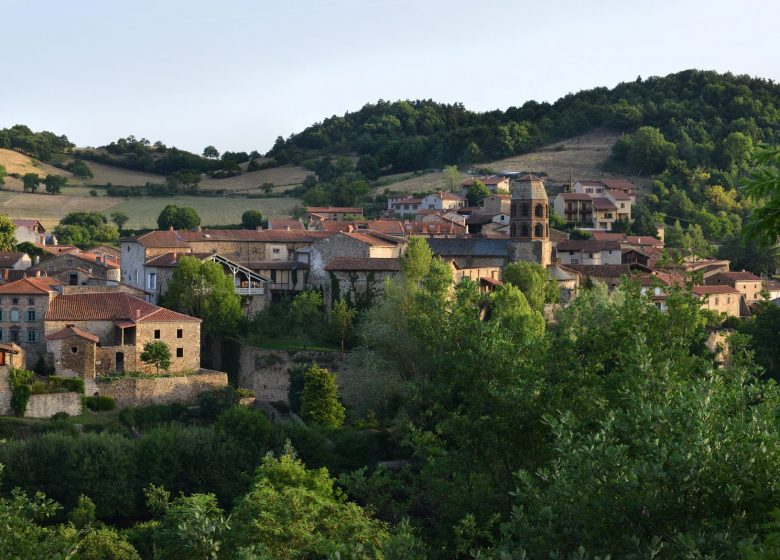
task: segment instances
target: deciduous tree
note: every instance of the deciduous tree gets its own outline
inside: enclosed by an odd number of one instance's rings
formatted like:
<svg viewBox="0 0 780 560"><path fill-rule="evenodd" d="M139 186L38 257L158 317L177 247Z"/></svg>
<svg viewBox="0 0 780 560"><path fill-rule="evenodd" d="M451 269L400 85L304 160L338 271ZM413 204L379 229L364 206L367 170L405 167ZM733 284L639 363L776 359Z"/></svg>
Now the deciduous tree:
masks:
<svg viewBox="0 0 780 560"><path fill-rule="evenodd" d="M169 346L163 341L158 340L145 343L142 353L140 355L140 359L144 362L154 366L157 374L161 368L166 371L171 366L171 354Z"/></svg>
<svg viewBox="0 0 780 560"><path fill-rule="evenodd" d="M335 428L344 424L345 412L343 405L339 403L335 375L326 369L313 365L304 374L304 386L301 398L301 415L306 422L314 425Z"/></svg>

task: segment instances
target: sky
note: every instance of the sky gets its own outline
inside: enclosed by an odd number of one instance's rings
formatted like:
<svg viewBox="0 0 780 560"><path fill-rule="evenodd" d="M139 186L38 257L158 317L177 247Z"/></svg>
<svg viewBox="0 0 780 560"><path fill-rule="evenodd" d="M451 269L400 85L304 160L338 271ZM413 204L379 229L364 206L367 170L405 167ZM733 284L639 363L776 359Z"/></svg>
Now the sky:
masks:
<svg viewBox="0 0 780 560"><path fill-rule="evenodd" d="M376 100L421 99L463 103L470 110L483 111L518 106L529 100L553 102L566 93L694 68L744 74L780 81L780 3L775 0L532 0L315 0L311 1L219 0L136 0L129 2L86 0L0 0L3 48L0 90L0 128L21 123L67 136L79 146L99 146L129 134L200 153L209 144L221 150L266 152L278 136L286 137L328 117L355 110Z"/></svg>

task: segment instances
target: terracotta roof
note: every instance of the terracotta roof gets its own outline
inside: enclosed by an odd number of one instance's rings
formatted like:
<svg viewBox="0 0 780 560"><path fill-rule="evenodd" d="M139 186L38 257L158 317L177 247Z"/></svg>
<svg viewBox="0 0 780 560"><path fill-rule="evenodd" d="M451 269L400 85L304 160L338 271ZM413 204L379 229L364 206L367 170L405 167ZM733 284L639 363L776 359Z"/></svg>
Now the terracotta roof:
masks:
<svg viewBox="0 0 780 560"><path fill-rule="evenodd" d="M415 198L411 198L407 197L405 198L391 198L389 202L393 205L398 204L420 204L422 199Z"/></svg>
<svg viewBox="0 0 780 560"><path fill-rule="evenodd" d="M609 196L616 200L621 201L630 201L631 197L621 190L616 190L609 191Z"/></svg>
<svg viewBox="0 0 780 560"><path fill-rule="evenodd" d="M377 246L392 247L404 241L403 239L394 239L390 236L384 235L377 235L376 232L366 231L356 232L340 232L340 234L373 246Z"/></svg>
<svg viewBox="0 0 780 560"><path fill-rule="evenodd" d="M180 233L174 230L156 230L140 236L124 238L119 241L124 242L136 242L145 247L152 248L188 248L187 243L181 238Z"/></svg>
<svg viewBox="0 0 780 560"><path fill-rule="evenodd" d="M606 198L597 198L592 198L594 208L597 210L617 210L617 208L613 202Z"/></svg>
<svg viewBox="0 0 780 560"><path fill-rule="evenodd" d="M471 186L475 181L479 181L486 185L496 185L500 183L509 180L505 177L477 177L465 180L462 184L464 186Z"/></svg>
<svg viewBox="0 0 780 560"><path fill-rule="evenodd" d="M38 220L32 219L15 219L11 221L18 227L24 227L31 228L38 225L42 233L46 231Z"/></svg>
<svg viewBox="0 0 780 560"><path fill-rule="evenodd" d="M90 340L96 343L99 341L99 337L75 327L70 326L45 336L46 340L57 340L67 338L71 336L76 336Z"/></svg>
<svg viewBox="0 0 780 560"><path fill-rule="evenodd" d="M362 207L307 207L307 211L313 213L335 213L358 214L363 214L363 210Z"/></svg>
<svg viewBox="0 0 780 560"><path fill-rule="evenodd" d="M19 354L22 348L12 342L10 343L0 343L0 351L6 352L14 354Z"/></svg>
<svg viewBox="0 0 780 560"><path fill-rule="evenodd" d="M590 201L594 198L587 194L583 193L561 193L559 196L565 201Z"/></svg>
<svg viewBox="0 0 780 560"><path fill-rule="evenodd" d="M701 296L706 295L729 294L740 294L739 291L729 286L719 285L706 285L702 286L697 286L693 287L692 291L696 294Z"/></svg>
<svg viewBox="0 0 780 560"><path fill-rule="evenodd" d="M637 246L650 248L655 247L662 247L663 243L657 238L650 236L630 236L623 233L617 233L602 231L591 231L592 239L601 241L612 240L616 240L627 245Z"/></svg>
<svg viewBox="0 0 780 560"><path fill-rule="evenodd" d="M136 323L143 322L200 322L200 319L195 318L154 305L124 292L104 293L84 293L63 295L56 297L50 302L45 317L46 321L87 321L91 320L104 321L132 321Z"/></svg>
<svg viewBox="0 0 780 560"><path fill-rule="evenodd" d="M559 251L577 251L596 252L606 250L621 250L620 243L617 241L601 241L593 239L588 239L586 240L568 240L559 242L555 248Z"/></svg>
<svg viewBox="0 0 780 560"><path fill-rule="evenodd" d="M200 231L191 231L181 232L182 239L188 242L229 241L264 242L276 242L280 243L293 242L312 242L334 234L330 232L297 230L213 230L205 229Z"/></svg>
<svg viewBox="0 0 780 560"><path fill-rule="evenodd" d="M0 294L21 295L40 295L55 291L53 286L62 285L62 283L53 278L47 277L34 277L32 278L25 278L12 282L0 286Z"/></svg>
<svg viewBox="0 0 780 560"><path fill-rule="evenodd" d="M65 245L46 245L35 243L34 245L39 248L50 254L56 255L60 254L69 253L78 253L82 251L75 246Z"/></svg>
<svg viewBox="0 0 780 560"><path fill-rule="evenodd" d="M108 268L112 268L119 269L120 265L117 260L110 256L107 258L88 252L80 252L76 253L72 253L71 256L87 262ZM100 262L97 261L100 256Z"/></svg>
<svg viewBox="0 0 780 560"><path fill-rule="evenodd" d="M404 231L402 223L397 220L384 220L358 221L336 221L326 220L319 225L329 232L357 232L369 230L387 234L403 235Z"/></svg>
<svg viewBox="0 0 780 560"><path fill-rule="evenodd" d="M569 264L560 266L587 276L599 278L619 278L626 275L630 275L632 271L631 267L627 264L621 264L617 265L613 264L597 265Z"/></svg>
<svg viewBox="0 0 780 560"><path fill-rule="evenodd" d="M428 222L423 222L417 221L404 223L403 227L407 234L462 234L466 232L466 226L449 220L444 221Z"/></svg>
<svg viewBox="0 0 780 560"><path fill-rule="evenodd" d="M495 286L499 286L502 285L502 281L488 277L479 277L480 281L487 284Z"/></svg>
<svg viewBox="0 0 780 560"><path fill-rule="evenodd" d="M193 252L189 253L181 252L168 252L166 253L152 258L145 262L143 266L170 268L177 266L182 257L187 256L196 258L200 260L204 260L215 253L203 252Z"/></svg>
<svg viewBox="0 0 780 560"><path fill-rule="evenodd" d="M466 200L464 196L454 193L440 191L427 196L432 196L440 198L443 200L454 200L461 201Z"/></svg>
<svg viewBox="0 0 780 560"><path fill-rule="evenodd" d="M6 251L0 251L0 268L11 268L21 259L26 255L22 252Z"/></svg>
<svg viewBox="0 0 780 560"><path fill-rule="evenodd" d="M339 257L332 260L329 264L325 266L325 271L378 271L395 272L400 271L400 259L394 258L353 258Z"/></svg>
<svg viewBox="0 0 780 560"><path fill-rule="evenodd" d="M761 278L757 276L751 272L743 271L733 271L731 272L722 272L717 274L713 276L713 279L721 278L726 279L732 281L761 281Z"/></svg>

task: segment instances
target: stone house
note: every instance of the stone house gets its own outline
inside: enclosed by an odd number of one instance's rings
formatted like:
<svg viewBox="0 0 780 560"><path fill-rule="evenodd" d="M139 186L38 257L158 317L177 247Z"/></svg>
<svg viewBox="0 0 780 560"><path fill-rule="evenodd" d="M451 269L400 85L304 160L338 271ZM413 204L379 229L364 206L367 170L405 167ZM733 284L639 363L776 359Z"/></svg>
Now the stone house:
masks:
<svg viewBox="0 0 780 560"><path fill-rule="evenodd" d="M460 269L489 268L502 268L509 262L509 238L464 238L430 238L426 240L433 254L448 261L455 261Z"/></svg>
<svg viewBox="0 0 780 560"><path fill-rule="evenodd" d="M13 251L0 251L0 270L28 270L32 265L32 261L26 253Z"/></svg>
<svg viewBox="0 0 780 560"><path fill-rule="evenodd" d="M361 258L337 257L330 261L323 269L330 275L330 281L323 286L325 302L329 305L336 299L346 299L354 304L368 304L381 295L386 279L397 277L400 273L400 258Z"/></svg>
<svg viewBox="0 0 780 560"><path fill-rule="evenodd" d="M729 286L739 291L744 297L747 304L749 305L762 300L763 283L761 278L750 272L744 271L735 271L731 272L720 272L706 279L706 284L711 285L718 285Z"/></svg>
<svg viewBox="0 0 780 560"><path fill-rule="evenodd" d="M501 213L505 214L509 214L511 207L511 194L494 194L484 198L478 203L478 207L473 214L486 214L493 215Z"/></svg>
<svg viewBox="0 0 780 560"><path fill-rule="evenodd" d="M553 206L555 213L562 218L568 223L581 224L589 228L593 223L593 217L594 213L593 204L593 199L590 195L583 193L561 193L555 198Z"/></svg>
<svg viewBox="0 0 780 560"><path fill-rule="evenodd" d="M157 306L123 292L109 293L88 293L59 295L51 300L45 315L46 349L58 375L76 375L89 379L102 375L131 371L154 373L155 368L139 360L146 342L161 341L167 344L172 354L170 372L190 372L200 369L200 328L201 320Z"/></svg>
<svg viewBox="0 0 780 560"><path fill-rule="evenodd" d="M144 273L144 264L152 258L169 252L188 253L193 252L189 244L181 238L178 232L172 229L163 231L153 231L143 235L120 239L121 265L121 280L140 289L144 289L145 282Z"/></svg>
<svg viewBox="0 0 780 560"><path fill-rule="evenodd" d="M27 363L27 367L31 367L44 352L44 317L50 303L62 290L62 284L53 278L39 277L31 277L0 285L0 342L7 342L14 343L23 348Z"/></svg>
<svg viewBox="0 0 780 560"><path fill-rule="evenodd" d="M622 253L620 242L615 240L609 241L600 241L590 239L586 240L570 240L559 242L556 246L557 257L562 265L575 265L579 264L590 265L618 265L622 264Z"/></svg>
<svg viewBox="0 0 780 560"><path fill-rule="evenodd" d="M703 301L703 308L713 311L719 314L725 314L729 316L738 317L743 314L741 302L743 297L739 290L727 285L706 285L702 286L696 286L692 288L693 293Z"/></svg>
<svg viewBox="0 0 780 560"><path fill-rule="evenodd" d="M468 278L476 282L485 279L493 281L500 284L502 280L503 268L496 266L461 267L454 259L449 262L452 272L455 285L464 278Z"/></svg>
<svg viewBox="0 0 780 560"><path fill-rule="evenodd" d="M393 197L388 198L388 210L391 215L401 216L402 217L415 214L421 207L422 203L422 199L405 196Z"/></svg>
<svg viewBox="0 0 780 560"><path fill-rule="evenodd" d="M492 193L510 193L510 178L503 176L489 176L487 177L477 177L467 180L462 183L462 188L464 195L476 181L482 182L488 189Z"/></svg>
<svg viewBox="0 0 780 560"><path fill-rule="evenodd" d="M56 240L51 240L47 235L45 229L39 221L34 219L14 219L12 221L16 227L16 243L30 242L30 243L43 245L56 244ZM47 241L53 241L53 243L47 243Z"/></svg>
<svg viewBox="0 0 780 560"><path fill-rule="evenodd" d="M439 192L431 194L423 198L420 207L421 210L456 210L466 206L466 200L464 196L454 193L439 191Z"/></svg>
<svg viewBox="0 0 780 560"><path fill-rule="evenodd" d="M98 254L87 252L69 252L54 256L37 264L31 266L27 271L31 274L40 274L55 278L64 284L71 285L84 285L92 281L100 281L116 283L120 281L120 263L111 256L104 254Z"/></svg>

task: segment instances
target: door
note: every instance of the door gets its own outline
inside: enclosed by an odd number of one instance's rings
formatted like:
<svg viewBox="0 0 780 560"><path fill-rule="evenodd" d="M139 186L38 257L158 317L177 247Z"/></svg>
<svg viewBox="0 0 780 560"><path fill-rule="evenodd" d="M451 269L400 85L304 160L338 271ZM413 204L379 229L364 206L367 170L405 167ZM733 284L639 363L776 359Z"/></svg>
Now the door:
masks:
<svg viewBox="0 0 780 560"><path fill-rule="evenodd" d="M124 370L124 353L122 352L117 352L115 356L116 370L117 373L122 373Z"/></svg>

